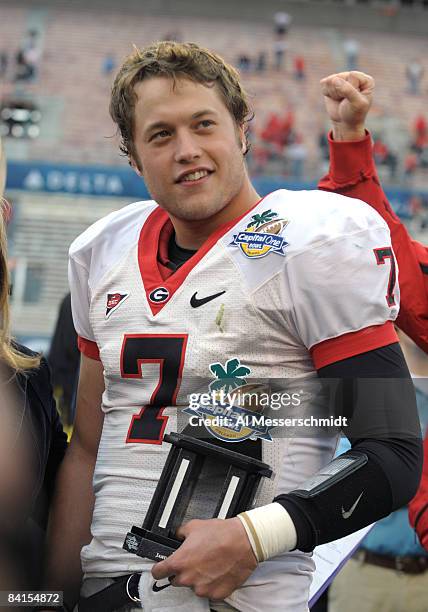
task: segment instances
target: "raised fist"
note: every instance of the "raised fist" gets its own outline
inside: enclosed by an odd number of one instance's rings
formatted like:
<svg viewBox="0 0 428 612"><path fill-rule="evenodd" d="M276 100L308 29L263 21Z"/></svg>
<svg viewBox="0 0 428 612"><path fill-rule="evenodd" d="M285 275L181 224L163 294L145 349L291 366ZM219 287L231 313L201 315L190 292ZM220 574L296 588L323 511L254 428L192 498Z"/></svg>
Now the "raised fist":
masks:
<svg viewBox="0 0 428 612"><path fill-rule="evenodd" d="M327 112L332 122L334 140L355 140L365 137L365 119L371 105L375 83L371 76L358 71L335 73L323 79L320 82L322 94L323 94Z"/></svg>

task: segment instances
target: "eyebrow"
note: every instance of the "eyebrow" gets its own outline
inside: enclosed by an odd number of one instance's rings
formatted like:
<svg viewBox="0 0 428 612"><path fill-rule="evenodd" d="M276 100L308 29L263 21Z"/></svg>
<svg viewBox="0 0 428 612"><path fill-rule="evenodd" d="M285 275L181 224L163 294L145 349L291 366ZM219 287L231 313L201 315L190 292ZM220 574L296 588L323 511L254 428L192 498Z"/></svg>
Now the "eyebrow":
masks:
<svg viewBox="0 0 428 612"><path fill-rule="evenodd" d="M155 130L162 129L170 127L170 123L166 121L158 121L149 125L145 130L145 135L147 136ZM218 115L216 110L207 108L196 112L189 119L194 120L207 115Z"/></svg>

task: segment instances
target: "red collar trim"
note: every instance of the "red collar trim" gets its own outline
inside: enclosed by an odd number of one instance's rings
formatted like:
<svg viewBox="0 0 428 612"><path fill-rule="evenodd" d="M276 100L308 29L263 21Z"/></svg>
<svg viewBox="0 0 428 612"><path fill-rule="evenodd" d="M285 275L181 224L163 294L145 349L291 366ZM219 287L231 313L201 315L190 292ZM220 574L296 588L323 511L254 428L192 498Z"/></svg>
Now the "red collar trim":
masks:
<svg viewBox="0 0 428 612"><path fill-rule="evenodd" d="M157 258L158 260L163 266L167 266L170 262L168 254L169 246L169 242L174 230L172 223L168 217L161 228L159 236L159 240Z"/></svg>
<svg viewBox="0 0 428 612"><path fill-rule="evenodd" d="M144 224L140 233L138 248L138 260L140 272L146 294L146 298L153 315L158 314L163 307L172 297L177 290L183 283L192 269L198 264L205 255L218 241L229 230L260 203L265 198L262 198L241 215L222 225L213 232L195 254L176 271L167 278L163 278L159 269L158 252L161 258L161 266L165 258L165 236L170 234L167 229L171 222L166 212L159 206L151 213Z"/></svg>

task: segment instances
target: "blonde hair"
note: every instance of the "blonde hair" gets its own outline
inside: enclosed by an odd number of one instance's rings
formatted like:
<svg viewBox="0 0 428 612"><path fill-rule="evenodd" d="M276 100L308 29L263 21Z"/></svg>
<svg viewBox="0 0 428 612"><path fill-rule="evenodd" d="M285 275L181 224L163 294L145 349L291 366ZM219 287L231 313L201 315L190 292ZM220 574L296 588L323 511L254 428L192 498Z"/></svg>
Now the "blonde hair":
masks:
<svg viewBox="0 0 428 612"><path fill-rule="evenodd" d="M137 83L154 76L166 76L174 80L184 77L207 86L217 86L227 108L238 126L243 126L247 133L247 125L254 115L249 103L247 94L241 84L238 72L218 55L194 43L180 43L173 41L161 41L140 49L134 45L134 51L125 60L119 70L112 88L110 106L110 114L121 135L120 151L139 164L134 144L134 110L137 98L134 88ZM249 148L248 141L245 154Z"/></svg>
<svg viewBox="0 0 428 612"><path fill-rule="evenodd" d="M0 249L0 361L10 367L17 372L35 368L40 365L40 356L29 356L22 353L13 345L10 333L9 296L9 274L7 260L7 242L5 222L7 207L7 203L2 197L6 174L6 165L1 140L0 141Z"/></svg>

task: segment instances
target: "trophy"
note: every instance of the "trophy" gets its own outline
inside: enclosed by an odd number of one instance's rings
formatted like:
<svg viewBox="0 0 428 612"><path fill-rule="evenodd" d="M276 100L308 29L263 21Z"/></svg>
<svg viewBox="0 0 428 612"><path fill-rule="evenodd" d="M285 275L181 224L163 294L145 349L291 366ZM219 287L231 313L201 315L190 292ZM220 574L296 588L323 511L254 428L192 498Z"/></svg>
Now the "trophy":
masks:
<svg viewBox="0 0 428 612"><path fill-rule="evenodd" d="M131 531L127 533L123 547L127 551L155 561L163 560L173 553L183 542L176 537L176 531L180 525L192 519L229 518L251 508L261 477L271 478L273 472L268 465L259 460L204 440L195 438L185 434L171 433L164 436L164 440L172 445L142 527L133 526Z"/></svg>

